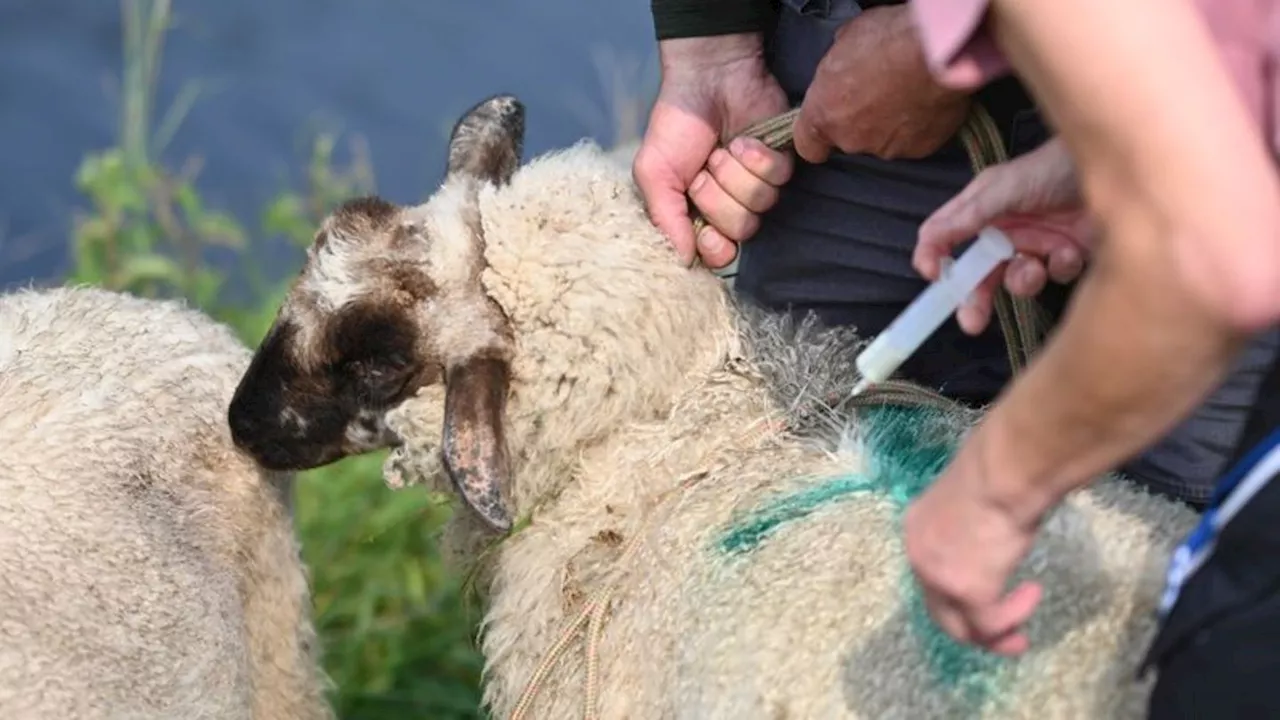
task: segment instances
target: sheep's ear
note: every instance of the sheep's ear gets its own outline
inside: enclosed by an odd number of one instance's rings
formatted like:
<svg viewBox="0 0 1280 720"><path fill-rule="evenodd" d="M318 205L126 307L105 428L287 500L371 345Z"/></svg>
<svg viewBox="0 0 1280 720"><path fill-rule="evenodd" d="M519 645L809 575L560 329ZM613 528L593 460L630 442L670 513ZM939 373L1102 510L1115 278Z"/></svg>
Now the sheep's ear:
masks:
<svg viewBox="0 0 1280 720"><path fill-rule="evenodd" d="M506 360L489 357L474 357L450 369L446 376L446 393L442 451L445 466L452 482L466 503L495 529L506 533L513 523L504 494L511 482L511 464L505 440L504 425L505 404L509 386L509 367Z"/></svg>
<svg viewBox="0 0 1280 720"><path fill-rule="evenodd" d="M520 163L525 128L524 107L514 96L500 95L485 100L467 111L454 127L450 139L447 172L447 178L462 178L490 182L501 185L508 181Z"/></svg>

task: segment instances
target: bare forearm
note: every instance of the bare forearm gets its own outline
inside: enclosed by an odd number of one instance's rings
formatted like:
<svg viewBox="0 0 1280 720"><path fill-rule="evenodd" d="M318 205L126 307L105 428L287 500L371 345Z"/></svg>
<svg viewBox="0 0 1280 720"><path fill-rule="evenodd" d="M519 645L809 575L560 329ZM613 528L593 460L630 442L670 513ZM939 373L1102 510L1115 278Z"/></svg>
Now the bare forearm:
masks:
<svg viewBox="0 0 1280 720"><path fill-rule="evenodd" d="M1207 29L1190 0L1080 0L1066 5L1049 0L996 0L995 35L1073 154L1085 198L1115 245L1124 247L1124 257L1168 257L1180 286L1225 321L1257 329L1274 321L1280 277L1280 193L1272 155ZM1150 237L1122 232L1135 214L1166 225L1170 234ZM1136 248L1143 241L1157 247Z"/></svg>
<svg viewBox="0 0 1280 720"><path fill-rule="evenodd" d="M994 3L995 37L1073 153L1086 200L1096 214L1101 231L1094 263L1056 334L1026 374L1012 386L981 431L990 462L1016 465L1020 472L991 474L998 495L1029 519L1053 504L1064 494L1143 449L1190 411L1222 377L1242 341L1277 317L1277 236L1280 231L1276 180L1261 138L1191 7L1172 0L1132 0L1126 3L1086 0L1064 5L1054 0L1007 0Z"/></svg>
<svg viewBox="0 0 1280 720"><path fill-rule="evenodd" d="M1135 268L1132 260L1117 258L1106 236L1091 272L1083 279L1061 326L1023 376L989 414L987 426L980 431L988 435L992 483L1013 482L1012 487L993 487L995 497L1004 499L1019 518L1031 522L1072 490L1111 470L1153 443L1196 406L1223 377L1246 334L1207 313L1171 277L1167 267ZM1166 229L1154 224L1126 230L1167 240ZM1021 471L1003 476L997 469L1005 464Z"/></svg>

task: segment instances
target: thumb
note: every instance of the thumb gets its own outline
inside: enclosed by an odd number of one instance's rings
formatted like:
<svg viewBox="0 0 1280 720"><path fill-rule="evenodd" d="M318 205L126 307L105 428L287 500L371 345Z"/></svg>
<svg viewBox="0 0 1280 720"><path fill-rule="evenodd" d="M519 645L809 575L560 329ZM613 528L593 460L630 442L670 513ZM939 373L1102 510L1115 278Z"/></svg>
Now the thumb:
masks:
<svg viewBox="0 0 1280 720"><path fill-rule="evenodd" d="M652 222L672 245L682 263L690 265L695 257L695 239L689 205L685 191L687 183L683 182L674 168L661 157L643 146L637 154L633 167L633 176L644 199L647 211Z"/></svg>
<svg viewBox="0 0 1280 720"><path fill-rule="evenodd" d="M817 128L809 114L806 106L802 105L793 127L793 145L796 152L802 159L811 164L820 164L825 162L831 154L831 145Z"/></svg>

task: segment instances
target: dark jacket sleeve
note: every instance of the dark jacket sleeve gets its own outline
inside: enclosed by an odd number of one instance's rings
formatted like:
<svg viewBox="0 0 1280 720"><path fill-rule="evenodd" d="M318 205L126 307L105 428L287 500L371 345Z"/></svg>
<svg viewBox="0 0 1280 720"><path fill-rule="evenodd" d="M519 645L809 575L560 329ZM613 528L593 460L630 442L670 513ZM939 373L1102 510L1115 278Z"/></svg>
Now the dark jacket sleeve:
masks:
<svg viewBox="0 0 1280 720"><path fill-rule="evenodd" d="M651 0L651 8L656 36L659 41L670 39L766 31L776 18L772 0Z"/></svg>

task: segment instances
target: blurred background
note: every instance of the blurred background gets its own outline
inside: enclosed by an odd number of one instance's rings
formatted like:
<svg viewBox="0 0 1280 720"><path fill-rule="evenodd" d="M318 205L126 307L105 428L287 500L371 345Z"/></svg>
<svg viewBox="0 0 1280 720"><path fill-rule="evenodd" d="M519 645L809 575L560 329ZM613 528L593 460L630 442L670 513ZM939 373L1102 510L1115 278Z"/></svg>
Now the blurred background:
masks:
<svg viewBox="0 0 1280 720"><path fill-rule="evenodd" d="M28 284L87 283L153 296L181 296L232 326L253 346L266 330L321 217L345 198L374 191L403 204L429 196L442 177L448 131L461 112L482 98L502 91L517 94L528 106L526 157L589 137L608 147L636 142L658 85L656 54L647 0L607 3L584 0L492 0L481 4L430 0L0 0L0 290ZM315 611L339 718L478 718L480 658L473 645L479 609L441 564L434 540L450 506L415 488L393 493L381 483L381 452L304 474L297 487L296 523L313 584Z"/></svg>

